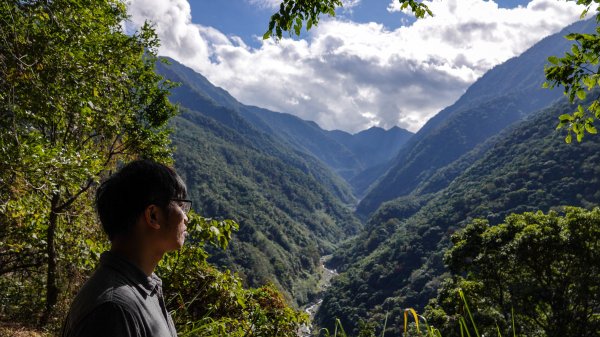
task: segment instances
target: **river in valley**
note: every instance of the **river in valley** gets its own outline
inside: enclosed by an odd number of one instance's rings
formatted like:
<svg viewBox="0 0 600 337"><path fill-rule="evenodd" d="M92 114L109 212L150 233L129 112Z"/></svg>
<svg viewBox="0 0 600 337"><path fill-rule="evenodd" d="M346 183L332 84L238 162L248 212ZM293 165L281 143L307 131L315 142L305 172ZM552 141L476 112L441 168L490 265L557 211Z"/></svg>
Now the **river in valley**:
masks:
<svg viewBox="0 0 600 337"><path fill-rule="evenodd" d="M314 317L320 306L322 302L322 298L318 298L315 302L310 303L306 305L303 309L309 316L309 323L302 326L299 332L299 336L304 337L308 337L312 336L313 325L312 324ZM332 256L328 255L321 258L321 265L319 270L321 277L318 286L320 293L324 292L326 289L330 287L332 278L338 275L337 270L332 270L325 267L325 262Z"/></svg>

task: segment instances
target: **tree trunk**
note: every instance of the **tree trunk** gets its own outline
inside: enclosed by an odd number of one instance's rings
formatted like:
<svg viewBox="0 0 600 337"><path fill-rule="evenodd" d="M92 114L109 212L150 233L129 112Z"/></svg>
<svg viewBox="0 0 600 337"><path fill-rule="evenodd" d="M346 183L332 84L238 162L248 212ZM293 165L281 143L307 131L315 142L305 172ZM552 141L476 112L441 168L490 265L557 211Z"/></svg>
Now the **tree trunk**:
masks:
<svg viewBox="0 0 600 337"><path fill-rule="evenodd" d="M57 302L59 292L57 282L57 260L55 240L55 234L57 226L58 216L58 207L60 196L58 193L54 193L51 202L51 206L48 229L47 230L47 245L46 249L47 257L47 268L46 291L46 307L40 323L42 325L46 325L49 321L51 315Z"/></svg>

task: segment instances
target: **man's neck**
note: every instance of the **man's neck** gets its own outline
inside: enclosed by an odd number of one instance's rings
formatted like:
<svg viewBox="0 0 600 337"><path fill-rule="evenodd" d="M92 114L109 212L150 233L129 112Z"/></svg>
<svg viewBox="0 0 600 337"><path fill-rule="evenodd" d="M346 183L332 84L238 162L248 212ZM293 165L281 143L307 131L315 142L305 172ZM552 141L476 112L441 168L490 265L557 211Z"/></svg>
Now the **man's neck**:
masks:
<svg viewBox="0 0 600 337"><path fill-rule="evenodd" d="M138 241L121 239L117 239L112 242L111 251L120 255L135 265L148 276L151 276L158 263L162 257L162 254L158 254L149 250L147 246Z"/></svg>

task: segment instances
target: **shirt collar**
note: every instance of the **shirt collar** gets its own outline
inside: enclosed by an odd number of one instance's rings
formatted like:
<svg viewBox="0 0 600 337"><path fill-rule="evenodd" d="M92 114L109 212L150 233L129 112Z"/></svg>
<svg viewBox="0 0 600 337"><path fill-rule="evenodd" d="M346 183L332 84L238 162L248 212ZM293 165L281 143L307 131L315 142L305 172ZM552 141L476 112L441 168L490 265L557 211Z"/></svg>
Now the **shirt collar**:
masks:
<svg viewBox="0 0 600 337"><path fill-rule="evenodd" d="M114 269L123 275L127 279L134 284L139 291L146 296L151 296L154 292L158 292L162 284L161 279L153 272L151 276L147 276L141 269L118 253L107 251L102 253L100 259L100 264Z"/></svg>

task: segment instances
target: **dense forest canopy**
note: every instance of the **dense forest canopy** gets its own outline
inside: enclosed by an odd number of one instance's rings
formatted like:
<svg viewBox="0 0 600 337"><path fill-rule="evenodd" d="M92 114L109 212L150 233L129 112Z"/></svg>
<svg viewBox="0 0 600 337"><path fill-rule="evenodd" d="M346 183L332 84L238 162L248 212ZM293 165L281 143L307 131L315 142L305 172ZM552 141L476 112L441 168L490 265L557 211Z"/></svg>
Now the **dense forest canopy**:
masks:
<svg viewBox="0 0 600 337"><path fill-rule="evenodd" d="M554 130L555 117L573 107L564 100L548 108L540 111L483 144L453 164L463 170L447 187L434 193L407 196L387 202L372 216L363 233L337 251L332 262L343 272L328 292L319 315L326 321L333 316L341 318L348 329L357 328L356 324L360 319L377 322L389 311L390 320L402 320L401 309L407 306L423 309L431 298L435 297L449 270L444 265L444 251L451 246L451 235L475 219L485 219L492 225L500 224L512 213L534 212L538 210L563 212L563 206L569 205L592 208L600 204L598 169L600 140L594 136L578 145L566 144L562 136ZM592 230L590 240L594 243L600 242L596 232ZM583 275L592 284L595 277L593 273ZM460 305L456 296L446 299ZM471 294L471 299L477 301L477 294ZM599 308L596 301L590 307ZM589 227L596 227L596 223L590 222ZM472 157L479 157L473 163ZM539 292L537 296L547 296Z"/></svg>
<svg viewBox="0 0 600 337"><path fill-rule="evenodd" d="M494 334L498 327L507 335L515 334L530 336L540 335L549 336L595 336L600 330L600 318L597 314L600 298L600 279L591 275L598 275L600 266L599 242L600 234L600 208L589 211L578 208L567 208L561 217L555 210L545 214L541 212L509 215L502 223L493 226L484 220L476 220L452 236L453 246L445 253L445 262L453 276L440 289L440 303L433 301L428 316L441 318L436 325L445 329L448 336L452 330L457 331L456 321L449 317L459 314L458 288L468 294L477 313L479 331L483 334Z"/></svg>

